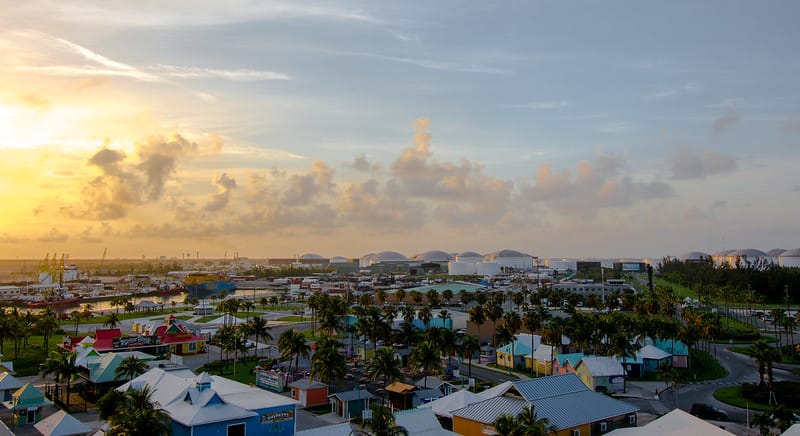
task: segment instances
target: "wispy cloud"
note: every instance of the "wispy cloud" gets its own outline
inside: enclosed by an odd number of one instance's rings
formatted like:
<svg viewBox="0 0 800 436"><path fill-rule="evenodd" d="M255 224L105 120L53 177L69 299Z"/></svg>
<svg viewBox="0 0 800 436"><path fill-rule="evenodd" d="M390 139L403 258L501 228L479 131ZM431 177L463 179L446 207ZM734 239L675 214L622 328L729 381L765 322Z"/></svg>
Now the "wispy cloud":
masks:
<svg viewBox="0 0 800 436"><path fill-rule="evenodd" d="M78 0L73 2L45 1L40 6L40 10L45 10L52 16L62 21L108 26L151 27L206 26L271 20L312 18L365 23L370 24L382 24L382 20L362 10L318 5L301 4L297 2L232 0L221 2L210 0L178 0L169 2L139 3L116 2L112 3L93 3Z"/></svg>
<svg viewBox="0 0 800 436"><path fill-rule="evenodd" d="M285 74L270 71L246 69L217 69L193 67L184 67L172 65L158 65L145 68L149 71L156 72L163 76L182 78L220 78L237 81L283 80L292 80L289 76Z"/></svg>
<svg viewBox="0 0 800 436"><path fill-rule="evenodd" d="M571 105L571 103L567 101L543 101L539 102L530 102L513 105L515 107L520 108L542 110L546 110L559 109L567 107Z"/></svg>
<svg viewBox="0 0 800 436"><path fill-rule="evenodd" d="M422 68L455 72L476 73L503 75L512 75L517 73L513 70L498 68L479 64L469 63L462 63L429 59L385 55L373 53L361 52L335 51L328 51L328 54L360 57L376 59L392 62L408 64L414 65Z"/></svg>
<svg viewBox="0 0 800 436"><path fill-rule="evenodd" d="M655 100L666 99L694 93L701 87L695 82L690 82L679 86L661 88L657 91L647 95L643 98L650 100Z"/></svg>
<svg viewBox="0 0 800 436"><path fill-rule="evenodd" d="M292 80L287 74L270 71L249 69L222 69L169 65L157 65L141 67L136 67L107 57L88 48L64 39L51 37L43 34L37 34L42 38L51 38L68 51L98 65L24 65L16 67L17 70L41 74L71 76L109 76L124 77L147 82L163 82L170 78L216 78L237 81Z"/></svg>
<svg viewBox="0 0 800 436"><path fill-rule="evenodd" d="M720 117L714 120L712 128L712 132L716 135L720 135L724 133L731 127L740 121L741 118L739 114L736 110L731 109L727 113Z"/></svg>

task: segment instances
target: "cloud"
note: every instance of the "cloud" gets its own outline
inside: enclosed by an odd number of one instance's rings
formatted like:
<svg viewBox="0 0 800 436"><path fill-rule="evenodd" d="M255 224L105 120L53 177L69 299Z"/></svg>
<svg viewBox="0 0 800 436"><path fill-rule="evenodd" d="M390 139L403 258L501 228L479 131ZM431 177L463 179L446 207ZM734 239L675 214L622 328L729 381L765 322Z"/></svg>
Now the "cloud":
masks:
<svg viewBox="0 0 800 436"><path fill-rule="evenodd" d="M574 177L569 170L556 171L550 164L541 164L535 175L533 184L521 184L520 191L523 200L546 206L563 213L585 215L594 213L597 209L628 206L641 201L654 198L663 198L672 195L672 188L665 183L658 181L646 182L636 181L629 177L620 175L625 163L624 159L614 154L600 154L592 161L578 161Z"/></svg>
<svg viewBox="0 0 800 436"><path fill-rule="evenodd" d="M695 93L700 88L698 84L694 82L689 82L679 86L662 88L657 91L647 95L644 98L648 100L657 100L666 99L688 94Z"/></svg>
<svg viewBox="0 0 800 436"><path fill-rule="evenodd" d="M414 122L415 133L413 140L414 146L403 149L400 156L393 161L390 167L393 183L388 186L395 195L415 197L421 199L429 199L444 203L443 207L458 207L465 213L471 214L476 225L495 220L508 210L513 185L511 181L489 176L483 173L483 166L462 158L458 163L440 162L433 158L430 148L431 135L427 131L430 123L428 119L420 118ZM442 214L443 219L452 215Z"/></svg>
<svg viewBox="0 0 800 436"><path fill-rule="evenodd" d="M237 188L236 180L225 173L214 177L212 183L218 187L218 193L213 195L212 199L205 205L205 210L210 211L218 211L226 207L229 203L231 192Z"/></svg>
<svg viewBox="0 0 800 436"><path fill-rule="evenodd" d="M379 189L379 183L372 178L364 182L347 184L342 190L341 194L336 203L336 210L342 214L344 220L375 228L389 229L389 232L421 227L426 221L426 208L423 202L410 200L408 198L389 195Z"/></svg>
<svg viewBox="0 0 800 436"><path fill-rule="evenodd" d="M48 232L41 236L36 239L40 242L56 242L61 243L66 242L69 238L69 236L55 228L51 228Z"/></svg>
<svg viewBox="0 0 800 436"><path fill-rule="evenodd" d="M381 167L380 163L376 163L370 162L363 154L356 157L353 162L346 165L358 171L365 172L376 172L380 171Z"/></svg>
<svg viewBox="0 0 800 436"><path fill-rule="evenodd" d="M181 78L220 78L235 81L251 81L274 80L292 80L289 76L285 74L270 71L246 69L221 69L190 67L186 67L171 65L158 65L145 68L148 71L153 72L161 76Z"/></svg>
<svg viewBox="0 0 800 436"><path fill-rule="evenodd" d="M737 166L736 160L731 156L721 153L710 151L699 153L695 153L687 151L682 151L675 154L672 159L672 179L677 180L702 179L710 176L734 171Z"/></svg>
<svg viewBox="0 0 800 436"><path fill-rule="evenodd" d="M727 113L720 117L714 120L712 128L712 132L716 135L720 135L724 133L731 127L740 121L740 116L738 112L734 109L730 109Z"/></svg>
<svg viewBox="0 0 800 436"><path fill-rule="evenodd" d="M306 205L310 204L312 200L321 195L331 193L335 187L333 180L334 170L329 167L322 160L314 160L310 173L291 175L288 180L288 185L282 197L282 203L289 205Z"/></svg>
<svg viewBox="0 0 800 436"><path fill-rule="evenodd" d="M146 3L133 5L125 3L52 2L43 4L42 9L61 21L95 24L103 26L160 27L171 28L185 26L210 26L269 20L304 19L323 19L370 24L380 24L384 21L361 10L328 6L276 1L258 2L243 0L234 0L223 2L204 0L187 2L171 2L166 4Z"/></svg>
<svg viewBox="0 0 800 436"><path fill-rule="evenodd" d="M134 156L129 156L123 151L109 148L110 141L106 141L101 149L94 153L87 161L87 166L97 168L101 174L90 180L82 190L82 208L78 215L90 219L106 220L123 218L132 207L155 202L162 198L167 181L174 176L181 160L203 153L221 149L219 136L210 135L209 140L201 145L177 133L167 135L155 135L136 143Z"/></svg>
<svg viewBox="0 0 800 436"><path fill-rule="evenodd" d="M513 70L500 68L472 63L465 63L428 59L399 56L393 56L374 53L343 51L328 51L328 54L368 58L413 65L427 69L466 73L473 73L497 75L513 75L517 73Z"/></svg>
<svg viewBox="0 0 800 436"><path fill-rule="evenodd" d="M543 101L539 102L531 102L514 105L514 107L521 108L540 110L546 110L559 109L564 108L570 106L571 103L567 101Z"/></svg>
<svg viewBox="0 0 800 436"><path fill-rule="evenodd" d="M112 79L110 77L102 76L96 76L94 77L89 77L82 79L78 82L76 86L76 90L81 91L97 87L101 87L112 83Z"/></svg>

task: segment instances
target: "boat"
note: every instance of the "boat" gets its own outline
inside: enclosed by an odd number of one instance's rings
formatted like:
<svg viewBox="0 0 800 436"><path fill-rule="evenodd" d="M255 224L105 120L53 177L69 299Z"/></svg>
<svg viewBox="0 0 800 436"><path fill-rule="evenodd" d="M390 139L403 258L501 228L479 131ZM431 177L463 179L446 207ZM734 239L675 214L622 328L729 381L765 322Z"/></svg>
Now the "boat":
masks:
<svg viewBox="0 0 800 436"><path fill-rule="evenodd" d="M189 272L184 279L184 286L188 292L189 296L193 298L202 299L214 294L233 291L236 289L236 283L228 278L224 273L210 272Z"/></svg>
<svg viewBox="0 0 800 436"><path fill-rule="evenodd" d="M77 305L82 300L82 296L76 296L70 293L67 293L62 290L58 290L51 293L40 300L32 301L27 302L27 308L37 308L72 305Z"/></svg>

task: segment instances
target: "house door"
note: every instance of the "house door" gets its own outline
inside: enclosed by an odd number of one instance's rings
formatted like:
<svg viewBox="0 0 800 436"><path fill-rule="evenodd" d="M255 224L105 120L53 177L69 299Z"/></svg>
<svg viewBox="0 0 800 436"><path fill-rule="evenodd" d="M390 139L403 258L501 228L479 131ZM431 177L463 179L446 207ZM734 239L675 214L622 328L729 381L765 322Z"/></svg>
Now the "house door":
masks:
<svg viewBox="0 0 800 436"><path fill-rule="evenodd" d="M27 412L27 419L26 423L30 424L31 423L35 423L36 411L35 409L28 409Z"/></svg>

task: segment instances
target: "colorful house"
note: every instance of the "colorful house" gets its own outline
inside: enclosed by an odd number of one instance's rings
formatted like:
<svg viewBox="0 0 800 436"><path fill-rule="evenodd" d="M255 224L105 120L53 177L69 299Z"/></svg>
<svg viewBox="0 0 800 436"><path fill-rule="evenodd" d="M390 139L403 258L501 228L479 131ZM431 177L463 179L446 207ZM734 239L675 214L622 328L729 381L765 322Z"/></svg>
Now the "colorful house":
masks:
<svg viewBox="0 0 800 436"><path fill-rule="evenodd" d="M556 351L553 346L545 344L540 344L532 354L525 356L526 362L526 367L531 368L534 373L538 375L551 375L551 360L555 358L556 355Z"/></svg>
<svg viewBox="0 0 800 436"><path fill-rule="evenodd" d="M362 411L370 409L370 402L376 398L374 395L367 391L358 389L358 390L340 392L329 395L329 401L332 406L332 410L336 415L346 419L361 417Z"/></svg>
<svg viewBox="0 0 800 436"><path fill-rule="evenodd" d="M600 391L605 390L609 392L623 391L626 374L621 364L615 357L603 356L595 357L583 357L575 368L575 372L585 384L586 386L595 391Z"/></svg>
<svg viewBox="0 0 800 436"><path fill-rule="evenodd" d="M197 336L190 332L186 326L176 321L174 314L170 314L165 325L160 326L156 328L152 335L160 338L160 343L168 345L171 353L181 355L201 353L205 351L205 348L207 339L201 336Z"/></svg>
<svg viewBox="0 0 800 436"><path fill-rule="evenodd" d="M22 387L23 383L21 382L8 372L2 372L0 375L0 401L4 402L12 400L12 394Z"/></svg>
<svg viewBox="0 0 800 436"><path fill-rule="evenodd" d="M687 368L688 366L689 349L682 341L676 340L663 340L659 339L651 342L655 347L671 354L672 356L671 361L673 367L680 368Z"/></svg>
<svg viewBox="0 0 800 436"><path fill-rule="evenodd" d="M405 410L414 408L413 399L413 394L416 389L415 385L406 384L399 381L395 381L384 388L389 402L394 409Z"/></svg>
<svg viewBox="0 0 800 436"><path fill-rule="evenodd" d="M453 411L453 431L466 436L481 436L497 434L492 423L502 414L518 415L526 406L533 406L539 417L548 419L550 424L557 428L556 435L563 436L588 436L607 432L618 428L635 426L638 419L638 408L605 395L592 391L573 373L563 375L516 381L495 396Z"/></svg>
<svg viewBox="0 0 800 436"><path fill-rule="evenodd" d="M300 403L304 407L310 407L324 405L328 403L328 385L319 382L306 379L300 379L290 384L289 386L292 392L292 398Z"/></svg>
<svg viewBox="0 0 800 436"><path fill-rule="evenodd" d="M560 354L555 356L551 364L552 366L552 375L558 375L575 372L575 367L582 358L587 357L582 353L571 353L567 354Z"/></svg>
<svg viewBox="0 0 800 436"><path fill-rule="evenodd" d="M5 407L12 410L13 418L16 426L20 426L38 423L42 418L42 407L52 405L51 401L46 400L44 394L38 389L30 383L26 384L13 393L11 400L3 403Z"/></svg>
<svg viewBox="0 0 800 436"><path fill-rule="evenodd" d="M133 357L145 362L155 359L156 357L139 351L133 351L131 352L112 352L97 356L92 356L84 360L80 366L78 372L79 377L87 381L87 393L91 393L95 398L99 398L109 390L129 380L130 378L118 378L116 372L120 365L126 358Z"/></svg>
<svg viewBox="0 0 800 436"><path fill-rule="evenodd" d="M174 373L161 368L154 368L121 386L117 390L140 389L147 385L153 393L152 399L158 402L171 417L173 436L195 436L215 435L242 436L249 434L293 435L295 428L296 401L281 395L217 376L209 376L206 372L192 378L182 377L187 373L183 369Z"/></svg>
<svg viewBox="0 0 800 436"><path fill-rule="evenodd" d="M640 377L647 373L652 373L660 371L660 367L665 364L671 365L671 354L652 345L645 345L635 353L634 358L628 357L624 359L617 358L623 365L628 376Z"/></svg>
<svg viewBox="0 0 800 436"><path fill-rule="evenodd" d="M519 340L515 340L512 342L496 349L496 365L507 368L515 368L526 367L525 356L530 355L533 351L530 345Z"/></svg>

